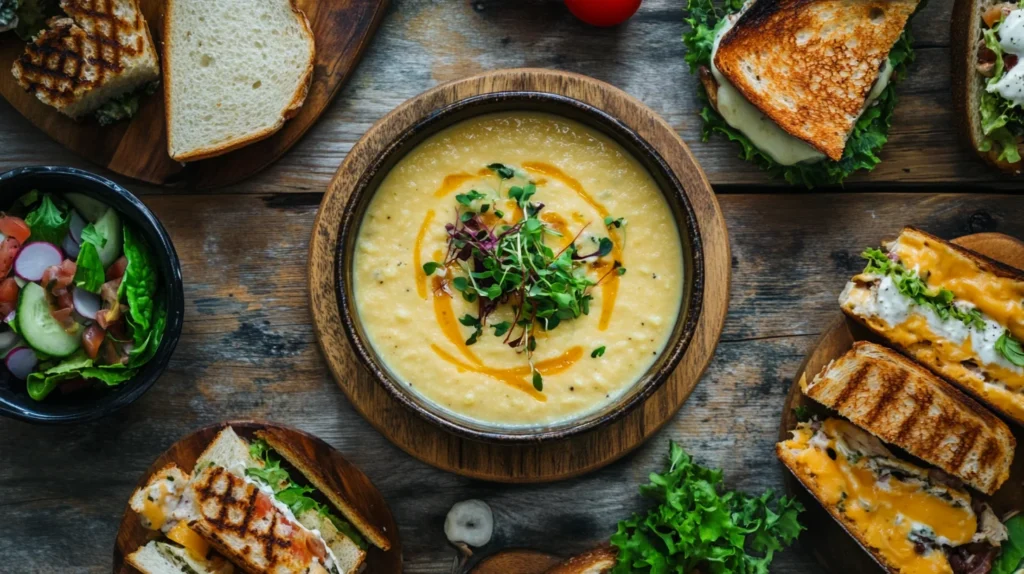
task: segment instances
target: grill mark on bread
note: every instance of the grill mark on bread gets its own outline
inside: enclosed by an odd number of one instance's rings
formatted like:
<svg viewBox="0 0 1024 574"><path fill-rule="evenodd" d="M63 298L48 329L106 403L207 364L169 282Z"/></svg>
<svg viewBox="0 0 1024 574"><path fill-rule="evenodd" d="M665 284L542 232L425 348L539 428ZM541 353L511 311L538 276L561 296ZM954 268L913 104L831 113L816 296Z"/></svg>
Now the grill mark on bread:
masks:
<svg viewBox="0 0 1024 574"><path fill-rule="evenodd" d="M903 383L905 380L905 376L890 372L884 372L879 376L884 385L879 399L869 413L865 416L865 422L869 424L875 422L878 417L882 414L887 406L895 399L897 394L903 389Z"/></svg>
<svg viewBox="0 0 1024 574"><path fill-rule="evenodd" d="M927 412L931 407L935 399L933 392L923 390L913 396L915 403L915 407L908 417L903 420L894 442L901 442L905 440L909 437L911 431L916 427L918 422L922 417L921 415Z"/></svg>
<svg viewBox="0 0 1024 574"><path fill-rule="evenodd" d="M850 379L837 398L835 402L835 409L839 410L856 394L858 389L866 380L871 368L870 364L863 364Z"/></svg>
<svg viewBox="0 0 1024 574"><path fill-rule="evenodd" d="M959 444L950 463L952 469L960 469L963 465L967 455L971 452L980 435L981 431L980 427L974 426L961 435L962 439Z"/></svg>

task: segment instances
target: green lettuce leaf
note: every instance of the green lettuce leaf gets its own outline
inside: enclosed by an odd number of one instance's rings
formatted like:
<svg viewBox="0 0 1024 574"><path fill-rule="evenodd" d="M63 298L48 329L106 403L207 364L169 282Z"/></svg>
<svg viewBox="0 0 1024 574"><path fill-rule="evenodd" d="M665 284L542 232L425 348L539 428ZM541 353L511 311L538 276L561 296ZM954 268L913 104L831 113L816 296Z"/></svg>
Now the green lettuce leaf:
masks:
<svg viewBox="0 0 1024 574"><path fill-rule="evenodd" d="M664 474L650 474L650 484L641 486L641 493L659 503L654 508L619 523L610 543L618 549L618 559L612 574L657 574L703 572L714 574L766 574L775 552L793 543L803 528L796 519L803 508L795 499L783 497L777 499L771 490L755 497L722 488L722 472L697 465L682 448L673 442L670 446L669 466Z"/></svg>
<svg viewBox="0 0 1024 574"><path fill-rule="evenodd" d="M792 184L799 184L811 188L821 185L840 184L857 170L871 171L880 161L879 154L886 141L897 99L895 84L905 77L907 67L914 59L911 33L906 29L890 52L889 59L893 69L892 80L876 101L859 119L848 140L842 158L838 161L826 160L813 163L784 166L757 148L743 133L729 125L710 105L704 87L700 87L700 98L704 105L700 115L704 122L701 138L706 142L715 132L740 145L740 157L757 165L774 177L780 177ZM686 59L692 73L702 66L710 67L713 41L726 16L741 9L743 4L742 0L727 0L721 9L716 9L712 0L688 0L686 21L690 28L682 37L687 49Z"/></svg>
<svg viewBox="0 0 1024 574"><path fill-rule="evenodd" d="M990 574L1014 574L1024 567L1024 515L1016 515L1005 523L1010 538L1002 543L1000 555L994 563Z"/></svg>
<svg viewBox="0 0 1024 574"><path fill-rule="evenodd" d="M92 293L99 293L102 286L105 281L105 274L103 266L100 260L96 246L86 240L82 243L76 263L76 269L74 277L74 283L77 288L81 288Z"/></svg>
<svg viewBox="0 0 1024 574"><path fill-rule="evenodd" d="M998 151L997 160L1012 163L1022 161L1016 137L1024 133L1024 110L999 95L986 90L981 93L980 108L981 124L984 138L978 150L983 152ZM1004 52L997 36L998 23L992 28L984 31L984 40L986 47L993 51L996 58L992 76L987 83L988 87L999 81L1005 74Z"/></svg>
<svg viewBox="0 0 1024 574"><path fill-rule="evenodd" d="M134 345L129 355L128 367L139 367L143 365L153 358L160 346L165 331L167 318L167 304L164 299L158 298L156 303L153 326L149 333L140 345Z"/></svg>
<svg viewBox="0 0 1024 574"><path fill-rule="evenodd" d="M109 386L116 386L134 377L138 370L120 364L96 366L93 360L88 358L84 351L80 350L74 354L49 367L31 373L26 382L26 387L29 394L34 400L42 400L49 394L62 382L79 378L102 381Z"/></svg>
<svg viewBox="0 0 1024 574"><path fill-rule="evenodd" d="M124 254L128 262L121 287L126 298L129 309L128 319L133 329L134 346L141 347L149 336L153 325L154 305L157 287L156 282L156 267L152 253L142 238L135 233L130 225L125 225L123 229L124 237Z"/></svg>
<svg viewBox="0 0 1024 574"><path fill-rule="evenodd" d="M312 488L299 485L292 480L288 472L281 467L281 460L264 440L254 440L250 446L250 455L264 464L263 468L254 467L246 469L246 475L258 479L273 490L278 501L286 505L297 516L308 510L314 510L331 521L337 529L363 550L368 549L368 544L358 531L351 524L335 515L329 507L316 501L308 495L316 491Z"/></svg>
<svg viewBox="0 0 1024 574"><path fill-rule="evenodd" d="M25 221L31 232L30 241L34 242L38 241L51 243L59 246L67 234L70 224L70 213L54 203L51 195L47 194L42 197L40 205L26 216Z"/></svg>
<svg viewBox="0 0 1024 574"><path fill-rule="evenodd" d="M88 242L94 244L96 248L100 249L106 246L107 238L96 229L94 223L89 223L81 230L81 239L83 243Z"/></svg>

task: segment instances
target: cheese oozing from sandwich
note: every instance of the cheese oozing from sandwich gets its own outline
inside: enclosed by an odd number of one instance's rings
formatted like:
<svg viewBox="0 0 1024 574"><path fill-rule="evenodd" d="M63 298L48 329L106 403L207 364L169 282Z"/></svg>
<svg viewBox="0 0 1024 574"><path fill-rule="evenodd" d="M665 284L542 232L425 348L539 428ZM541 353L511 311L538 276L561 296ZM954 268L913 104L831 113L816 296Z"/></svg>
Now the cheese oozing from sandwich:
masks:
<svg viewBox="0 0 1024 574"><path fill-rule="evenodd" d="M729 125L742 133L759 149L781 165L788 166L799 164L814 163L826 159L826 155L803 140L788 133L741 94L719 70L715 63L715 58L721 41L738 19L739 15L733 15L726 18L726 22L716 34L711 55L711 71L718 85L717 94L717 110ZM893 68L888 59L886 59L861 111L861 115L879 98L891 79Z"/></svg>
<svg viewBox="0 0 1024 574"><path fill-rule="evenodd" d="M971 506L970 497L965 491L934 483L929 479L927 470L894 458L878 440L850 423L837 419L828 419L819 425L803 423L794 431L792 438L779 444L779 457L834 516L864 545L868 546L902 574L949 574L953 571L942 548L970 543L978 528L978 520Z"/></svg>
<svg viewBox="0 0 1024 574"><path fill-rule="evenodd" d="M1007 54L1020 58L1024 58L1024 9L1017 9L1008 14L995 32L999 40L999 44L1004 53L1004 59ZM998 81L988 85L987 90L992 93L996 93L1005 99L1019 106L1024 106L1024 66L1016 65L1005 73Z"/></svg>
<svg viewBox="0 0 1024 574"><path fill-rule="evenodd" d="M902 291L892 277L865 273L856 276L846 286L839 299L841 306L904 349L915 358L948 379L968 387L970 391L1014 418L1024 421L1024 368L1011 363L997 348L997 342L1007 330L1014 334L1024 332L1024 283L984 271L946 244L920 233L904 232L889 248L890 257L925 280L930 290L947 289L954 294L954 305L963 310L975 310L980 316L980 322L968 324L952 315L941 317L931 306L920 304Z"/></svg>

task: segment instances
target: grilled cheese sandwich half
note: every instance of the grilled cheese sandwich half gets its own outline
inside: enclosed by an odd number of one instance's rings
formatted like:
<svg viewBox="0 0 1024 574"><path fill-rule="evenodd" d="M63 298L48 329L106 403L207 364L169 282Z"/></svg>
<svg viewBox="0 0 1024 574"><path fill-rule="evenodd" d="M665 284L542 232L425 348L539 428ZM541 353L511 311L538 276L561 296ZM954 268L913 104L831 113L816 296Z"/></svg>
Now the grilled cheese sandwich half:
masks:
<svg viewBox="0 0 1024 574"><path fill-rule="evenodd" d="M865 251L869 261L865 271L849 281L838 299L843 311L883 337L907 355L1019 423L1024 423L1024 356L1020 341L1024 340L1024 274L914 228L905 228L895 241L885 244L882 249Z"/></svg>
<svg viewBox="0 0 1024 574"><path fill-rule="evenodd" d="M974 542L980 522L967 491L935 481L927 470L897 459L875 438L852 424L838 419L829 419L822 422L802 423L793 432L792 438L777 445L777 456L824 507L877 561L891 572L901 574L953 574L945 549Z"/></svg>
<svg viewBox="0 0 1024 574"><path fill-rule="evenodd" d="M920 0L751 0L739 14L730 16L715 37L710 69L700 75L712 105L731 126L746 135L755 146L783 166L841 159L849 137L858 119L886 88L894 69L887 58Z"/></svg>

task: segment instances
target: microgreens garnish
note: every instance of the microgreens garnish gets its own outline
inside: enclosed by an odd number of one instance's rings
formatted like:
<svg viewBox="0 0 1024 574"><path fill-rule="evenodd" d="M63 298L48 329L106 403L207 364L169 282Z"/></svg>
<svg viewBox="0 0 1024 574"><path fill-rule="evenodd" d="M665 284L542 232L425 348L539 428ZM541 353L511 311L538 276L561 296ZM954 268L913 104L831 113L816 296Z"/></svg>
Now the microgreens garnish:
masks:
<svg viewBox="0 0 1024 574"><path fill-rule="evenodd" d="M470 303L477 302L480 309L476 317L468 314L459 319L460 323L475 330L465 344L475 344L486 325L494 329L494 334L519 353L526 353L530 364L533 386L540 392L543 388L543 377L535 368L533 360L537 328L547 331L555 328L563 321L589 314L592 298L591 289L613 273L622 274L625 270L617 260L601 277L594 279L587 275L588 265L612 253L616 247L609 237L590 237L594 249L585 254L579 253L576 243L579 235L557 252L545 243L547 236L562 237L559 233L539 219L545 204L531 201L537 192L536 184L506 165L494 163L487 166L501 181L510 180L507 197L518 205L523 214L520 220L512 223L503 221L504 213L496 209L492 212L500 220L490 228L480 216L490 208L490 202L473 210L474 202L489 196L475 190L455 196L458 204L455 222L447 224L448 248L443 263L427 262L423 267L428 276L443 268L444 279L438 290L451 294L450 287ZM512 320L488 325L487 320L501 305L509 305L513 312ZM609 229L624 227L625 221L621 218L605 224ZM496 202L502 200L500 185Z"/></svg>
<svg viewBox="0 0 1024 574"><path fill-rule="evenodd" d="M598 347L592 351L591 356L591 358L595 358L602 357L606 351L606 347L603 345L599 347Z"/></svg>

